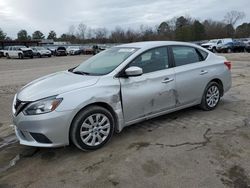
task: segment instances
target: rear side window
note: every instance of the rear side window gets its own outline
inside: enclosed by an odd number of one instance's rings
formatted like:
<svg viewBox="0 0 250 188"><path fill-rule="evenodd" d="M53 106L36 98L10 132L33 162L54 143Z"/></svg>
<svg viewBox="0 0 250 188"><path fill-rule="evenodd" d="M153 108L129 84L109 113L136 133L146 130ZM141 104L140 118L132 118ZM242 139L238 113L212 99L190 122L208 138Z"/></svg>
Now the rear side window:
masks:
<svg viewBox="0 0 250 188"><path fill-rule="evenodd" d="M176 67L177 66L180 66L189 64L194 63L201 61L203 59L199 53L196 48L185 46L173 46L172 49L175 62Z"/></svg>
<svg viewBox="0 0 250 188"><path fill-rule="evenodd" d="M202 62L203 61L207 58L208 54L208 53L200 49L197 49L197 52L200 54L201 58Z"/></svg>

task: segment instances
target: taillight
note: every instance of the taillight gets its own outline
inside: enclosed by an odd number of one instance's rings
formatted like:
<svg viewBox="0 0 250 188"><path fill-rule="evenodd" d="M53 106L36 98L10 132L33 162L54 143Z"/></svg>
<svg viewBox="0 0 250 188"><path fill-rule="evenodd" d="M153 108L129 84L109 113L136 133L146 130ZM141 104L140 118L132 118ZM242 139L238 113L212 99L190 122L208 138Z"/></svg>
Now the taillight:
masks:
<svg viewBox="0 0 250 188"><path fill-rule="evenodd" d="M231 62L227 61L223 63L227 66L227 67L230 71L232 67L232 66Z"/></svg>

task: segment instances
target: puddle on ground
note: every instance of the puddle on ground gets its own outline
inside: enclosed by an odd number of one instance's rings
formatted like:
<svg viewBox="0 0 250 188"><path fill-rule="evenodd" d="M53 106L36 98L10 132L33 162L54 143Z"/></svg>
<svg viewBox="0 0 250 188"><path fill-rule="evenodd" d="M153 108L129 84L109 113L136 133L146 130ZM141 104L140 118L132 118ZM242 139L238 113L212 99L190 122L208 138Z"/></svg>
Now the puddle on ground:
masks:
<svg viewBox="0 0 250 188"><path fill-rule="evenodd" d="M8 169L16 165L16 164L20 159L20 154L16 155L9 163L9 164L3 167L0 167L0 173L7 171Z"/></svg>
<svg viewBox="0 0 250 188"><path fill-rule="evenodd" d="M0 165L0 173L7 171L8 169L16 165L18 161L24 158L27 158L32 157L40 151L40 149L38 148L32 147L29 147L22 149L19 153L8 162L9 163L1 167Z"/></svg>
<svg viewBox="0 0 250 188"><path fill-rule="evenodd" d="M0 149L4 148L5 147L18 142L18 140L15 134L14 133L6 137L2 138L0 138Z"/></svg>

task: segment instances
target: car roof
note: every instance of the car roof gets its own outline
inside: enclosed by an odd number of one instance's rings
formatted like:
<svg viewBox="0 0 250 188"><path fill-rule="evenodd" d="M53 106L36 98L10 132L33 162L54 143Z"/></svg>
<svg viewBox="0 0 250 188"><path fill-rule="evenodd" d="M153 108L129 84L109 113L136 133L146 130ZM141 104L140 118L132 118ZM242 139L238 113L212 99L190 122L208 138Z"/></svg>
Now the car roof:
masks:
<svg viewBox="0 0 250 188"><path fill-rule="evenodd" d="M116 47L125 47L136 48L145 49L157 47L171 45L185 45L197 47L197 45L190 43L185 42L169 41L148 41L144 42L137 42L125 44L123 44Z"/></svg>

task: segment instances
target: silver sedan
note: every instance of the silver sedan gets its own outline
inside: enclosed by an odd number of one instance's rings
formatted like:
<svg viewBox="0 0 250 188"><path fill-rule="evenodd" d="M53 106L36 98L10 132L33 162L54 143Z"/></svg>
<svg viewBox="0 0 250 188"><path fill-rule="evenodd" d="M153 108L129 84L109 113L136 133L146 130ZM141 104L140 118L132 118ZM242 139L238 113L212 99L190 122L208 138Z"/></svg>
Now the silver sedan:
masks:
<svg viewBox="0 0 250 188"><path fill-rule="evenodd" d="M40 147L53 147L64 146L71 143L83 150L92 150L100 148L110 140L114 132L121 132L123 128L132 124L198 104L202 110L211 110L215 109L224 93L231 88L231 64L223 57L218 56L199 46L187 43L177 42L157 41L159 42L140 42L121 45L106 50L91 58L74 68L42 77L24 86L15 96L12 107L13 113L13 120L17 136L21 144Z"/></svg>

